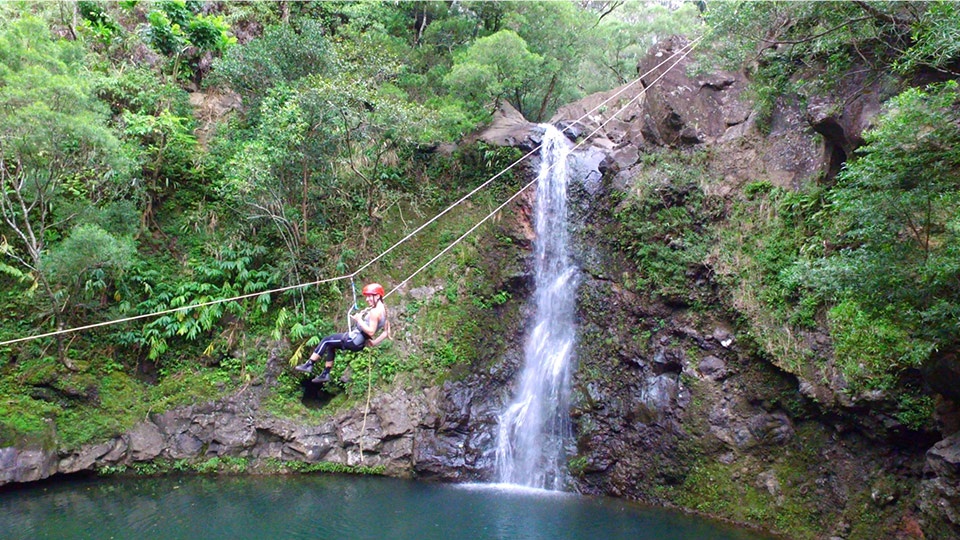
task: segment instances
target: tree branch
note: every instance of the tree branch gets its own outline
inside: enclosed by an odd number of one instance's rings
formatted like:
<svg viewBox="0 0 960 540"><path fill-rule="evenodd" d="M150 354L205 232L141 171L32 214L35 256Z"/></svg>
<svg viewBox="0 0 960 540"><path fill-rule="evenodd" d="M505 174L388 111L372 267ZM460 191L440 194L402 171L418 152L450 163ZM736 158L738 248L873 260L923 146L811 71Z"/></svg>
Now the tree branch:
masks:
<svg viewBox="0 0 960 540"><path fill-rule="evenodd" d="M873 18L900 27L909 27L912 23L912 21L894 16L894 15L886 13L878 9L865 0L854 0L854 3L866 12Z"/></svg>
<svg viewBox="0 0 960 540"><path fill-rule="evenodd" d="M831 33L857 22L871 19L874 17L868 16L864 16L846 21L838 25L813 36L797 40L780 40L776 39L760 38L761 41L768 43L777 45L782 44L789 44L789 45L805 43L818 39Z"/></svg>
<svg viewBox="0 0 960 540"><path fill-rule="evenodd" d="M599 14L595 22L594 27L598 26L602 19L611 13L617 8L621 6L625 3L623 0L617 0L619 1L614 1L607 4L607 9Z"/></svg>

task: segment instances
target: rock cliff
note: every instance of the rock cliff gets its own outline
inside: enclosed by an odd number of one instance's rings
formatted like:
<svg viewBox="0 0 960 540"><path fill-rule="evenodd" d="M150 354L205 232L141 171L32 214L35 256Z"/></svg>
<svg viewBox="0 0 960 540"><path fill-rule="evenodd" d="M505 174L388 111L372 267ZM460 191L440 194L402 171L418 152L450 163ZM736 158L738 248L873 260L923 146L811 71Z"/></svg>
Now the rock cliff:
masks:
<svg viewBox="0 0 960 540"><path fill-rule="evenodd" d="M572 202L577 262L585 276L577 292L579 328L574 410L577 455L570 458L575 490L667 504L720 516L731 516L728 505L749 504L761 523L808 519L803 525L828 537L858 537L869 519L891 535L904 538L960 537L960 438L945 420L939 433L911 433L876 411L846 399L829 366L829 342L823 334L805 336L812 355L824 360L816 370L790 370L764 351L745 330L737 302L716 280L717 269L708 260L690 276L701 305L683 299L650 301L623 284L635 271L611 242L619 193L634 191L647 177L643 155L663 149L705 151L711 180L702 188L721 200L738 195L746 183L762 179L789 190L832 175L862 140L862 132L879 109L877 93L865 93L856 99L819 97L804 110L785 99L773 112L767 131L761 131L743 95L747 82L738 72L690 78L683 62L669 73L654 67L684 44L668 40L638 67L642 81L563 107L551 121L581 145L574 152ZM399 384L373 397L369 410L351 410L309 427L263 414L259 401L284 366L274 351L264 380L227 399L155 414L121 437L62 456L46 447L0 449L0 484L29 481L98 467L156 460L226 456L383 467L386 474L453 481L487 480L492 472L497 415L519 368L523 328L504 343L498 360L437 387L415 390ZM480 137L489 143L532 149L538 144L538 128L506 107ZM527 198L504 229L522 248L529 239ZM529 296L530 275L506 281L517 299ZM943 418L952 417L948 398ZM729 500L747 494L751 501Z"/></svg>

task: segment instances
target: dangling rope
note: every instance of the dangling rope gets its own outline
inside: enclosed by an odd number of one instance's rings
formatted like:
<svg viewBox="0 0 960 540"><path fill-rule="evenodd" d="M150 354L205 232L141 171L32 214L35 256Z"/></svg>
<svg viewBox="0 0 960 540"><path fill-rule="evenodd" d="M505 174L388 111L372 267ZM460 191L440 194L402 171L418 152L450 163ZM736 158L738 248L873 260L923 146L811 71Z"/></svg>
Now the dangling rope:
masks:
<svg viewBox="0 0 960 540"><path fill-rule="evenodd" d="M373 360L368 357L368 378L366 403L363 418L359 441L360 460L363 464L364 458L363 442L366 430L367 419L370 407L372 384L372 368Z"/></svg>

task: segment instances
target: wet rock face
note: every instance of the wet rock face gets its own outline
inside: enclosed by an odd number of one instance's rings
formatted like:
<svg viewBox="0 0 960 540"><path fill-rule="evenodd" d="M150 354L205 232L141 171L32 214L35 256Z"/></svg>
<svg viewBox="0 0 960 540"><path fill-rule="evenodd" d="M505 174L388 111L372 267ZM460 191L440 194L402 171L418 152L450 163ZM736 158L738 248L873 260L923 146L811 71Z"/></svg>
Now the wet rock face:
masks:
<svg viewBox="0 0 960 540"><path fill-rule="evenodd" d="M427 408L423 396L414 397L401 388L372 398L369 411L360 410L350 411L319 425L301 425L262 414L259 410L262 389L273 384L285 364L276 348L271 352L265 377L269 384L251 387L237 395L214 402L180 408L154 415L119 437L60 455L53 447L0 448L0 485L35 481L59 474L67 474L110 466L127 465L159 459L200 461L219 456L311 462L325 461L353 466L383 467L386 473L395 476L412 476L415 446Z"/></svg>
<svg viewBox="0 0 960 540"><path fill-rule="evenodd" d="M826 159L823 170L826 181L832 181L842 165L864 141L862 134L872 126L874 118L880 113L882 102L893 94L892 77L887 82L870 80L876 74L862 66L854 66L842 77L835 81L836 87L832 92L821 92L807 96L806 119L812 129L823 136L823 153Z"/></svg>
<svg viewBox="0 0 960 540"><path fill-rule="evenodd" d="M57 472L57 462L55 453L39 447L18 448L14 447L0 448L0 485L11 483L30 482L46 478Z"/></svg>
<svg viewBox="0 0 960 540"><path fill-rule="evenodd" d="M473 376L469 380L445 384L442 389L434 394L436 401L431 403L431 409L421 422L414 453L414 469L418 477L462 482L491 479L495 465L495 450L499 412L503 401L490 399L490 395L498 393L488 382Z"/></svg>
<svg viewBox="0 0 960 540"><path fill-rule="evenodd" d="M925 473L929 476L923 482L920 503L921 508L930 515L939 516L960 529L960 435L954 435L935 444L927 453Z"/></svg>
<svg viewBox="0 0 960 540"><path fill-rule="evenodd" d="M573 415L577 429L577 451L587 462L579 479L579 489L588 493L611 494L653 501L652 485L675 485L685 477L692 463L689 449L696 448L697 456L725 457L731 463L751 453L762 453L789 443L796 437L792 419L768 394L796 392L795 380L775 374L764 377L765 388L758 392L747 379L754 374L742 372L746 362L727 323L645 302L605 280L587 279L581 287L579 306L589 306L580 311L582 337L578 350L579 365L575 392L577 399Z"/></svg>
<svg viewBox="0 0 960 540"><path fill-rule="evenodd" d="M849 535L851 527L840 514L865 492L877 509L907 508L901 491L883 488L885 474L916 486L927 441L894 438L900 427L893 417L872 413L844 398L843 381L814 372L789 375L751 352L749 340L737 334L736 321L709 309L696 311L657 303L623 289L619 280L634 271L602 236L616 230L614 210L603 205L611 191L628 191L642 176L641 153L664 146L712 149L708 170L723 182L710 188L721 197L736 192L746 183L760 178L790 190L818 178L830 178L830 171L859 145L875 110L870 92L841 106L821 98L811 110L787 98L774 107L762 132L749 109L737 99L744 83L735 73L691 79L679 68L657 82L662 66L649 75L643 98L595 133L612 113L587 112L621 89L626 100L640 91L623 87L564 107L552 121L570 133L592 133L587 142L607 157L590 160L603 175L590 189L575 184L570 190L576 256L585 274L578 295L579 346L573 416L577 435L577 490L654 501L660 497L650 486L668 487L682 484L695 464L711 464L772 497L775 505L799 498L813 503L824 517L824 527L839 536ZM953 509L960 489L948 444L927 455L927 500ZM643 74L684 44L669 42L637 68ZM960 414L941 412L941 424L958 427ZM818 354L830 346L812 333L810 350ZM816 469L786 481L783 470L811 468ZM920 527L908 514L902 527ZM712 287L708 278L697 287Z"/></svg>

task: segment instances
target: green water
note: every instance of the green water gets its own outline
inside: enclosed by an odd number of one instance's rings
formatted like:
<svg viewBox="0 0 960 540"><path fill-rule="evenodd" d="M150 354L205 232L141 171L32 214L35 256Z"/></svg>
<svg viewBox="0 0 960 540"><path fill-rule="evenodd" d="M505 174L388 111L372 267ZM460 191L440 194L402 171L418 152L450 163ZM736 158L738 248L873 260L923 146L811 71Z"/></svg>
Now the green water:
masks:
<svg viewBox="0 0 960 540"><path fill-rule="evenodd" d="M96 479L59 482L0 492L0 539L257 539L261 538L348 539L502 539L761 540L765 537L692 517L612 499L490 486L459 486L381 478L326 475L256 477L168 477L152 479Z"/></svg>

